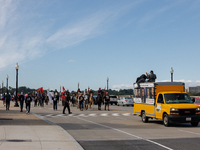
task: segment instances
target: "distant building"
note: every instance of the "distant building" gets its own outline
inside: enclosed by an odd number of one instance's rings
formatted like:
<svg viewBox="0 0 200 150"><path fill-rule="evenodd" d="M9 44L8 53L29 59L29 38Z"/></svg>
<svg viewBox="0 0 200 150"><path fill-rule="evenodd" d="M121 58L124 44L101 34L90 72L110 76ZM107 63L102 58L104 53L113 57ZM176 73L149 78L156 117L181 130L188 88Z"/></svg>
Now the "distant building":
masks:
<svg viewBox="0 0 200 150"><path fill-rule="evenodd" d="M193 93L200 93L200 86L195 86L197 87L188 87L188 92Z"/></svg>

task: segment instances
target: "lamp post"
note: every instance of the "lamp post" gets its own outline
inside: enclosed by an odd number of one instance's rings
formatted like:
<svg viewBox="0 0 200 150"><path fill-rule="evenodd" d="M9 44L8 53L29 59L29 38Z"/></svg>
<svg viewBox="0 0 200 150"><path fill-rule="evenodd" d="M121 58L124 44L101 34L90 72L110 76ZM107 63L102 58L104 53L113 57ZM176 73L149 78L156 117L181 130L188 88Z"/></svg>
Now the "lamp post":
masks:
<svg viewBox="0 0 200 150"><path fill-rule="evenodd" d="M171 74L171 82L173 82L173 75L174 71L172 67L171 68L170 72Z"/></svg>
<svg viewBox="0 0 200 150"><path fill-rule="evenodd" d="M18 73L19 67L18 62L15 67L16 71L16 90L15 103L14 107L19 107L17 100L18 86Z"/></svg>
<svg viewBox="0 0 200 150"><path fill-rule="evenodd" d="M109 78L107 76L107 93L108 91L108 84Z"/></svg>
<svg viewBox="0 0 200 150"><path fill-rule="evenodd" d="M78 90L79 88L79 81L78 83Z"/></svg>
<svg viewBox="0 0 200 150"><path fill-rule="evenodd" d="M2 80L2 95L3 93L3 84L4 82Z"/></svg>
<svg viewBox="0 0 200 150"><path fill-rule="evenodd" d="M8 82L9 76L8 75L6 76L7 82L7 95L8 93Z"/></svg>

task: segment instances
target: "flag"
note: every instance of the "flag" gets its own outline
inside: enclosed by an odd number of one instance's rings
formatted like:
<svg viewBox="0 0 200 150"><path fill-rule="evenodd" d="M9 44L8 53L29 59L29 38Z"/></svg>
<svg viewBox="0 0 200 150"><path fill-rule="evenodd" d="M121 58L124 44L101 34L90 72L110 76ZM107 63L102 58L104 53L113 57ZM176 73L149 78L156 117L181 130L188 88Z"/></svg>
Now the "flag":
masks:
<svg viewBox="0 0 200 150"><path fill-rule="evenodd" d="M37 89L37 93L39 93L39 91L42 96L43 92L43 87Z"/></svg>
<svg viewBox="0 0 200 150"><path fill-rule="evenodd" d="M63 85L63 90L62 94L64 94L65 90L65 89Z"/></svg>

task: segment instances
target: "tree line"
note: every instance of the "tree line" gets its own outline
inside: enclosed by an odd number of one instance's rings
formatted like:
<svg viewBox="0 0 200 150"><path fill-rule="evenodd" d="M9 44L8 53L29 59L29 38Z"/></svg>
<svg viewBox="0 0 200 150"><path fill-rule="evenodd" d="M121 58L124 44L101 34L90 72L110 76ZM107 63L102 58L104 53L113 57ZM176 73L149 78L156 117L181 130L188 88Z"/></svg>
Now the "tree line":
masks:
<svg viewBox="0 0 200 150"><path fill-rule="evenodd" d="M109 95L133 95L133 89L120 89L119 91L110 89L108 91ZM19 93L23 92L24 94L27 93L31 93L36 91L36 89L27 87L26 86L22 86L18 88L18 93ZM16 91L16 88L14 88L10 86L9 86L8 90L10 94L11 92L12 96ZM5 87L3 87L3 93L6 93L7 92L7 88ZM93 90L93 94L96 95L97 95L97 90ZM2 87L0 90L0 93L2 93ZM84 93L84 90L80 91L83 93ZM77 92L75 91L70 91L73 92ZM46 90L43 91L46 92ZM104 91L107 92L107 90ZM59 93L59 90L58 91Z"/></svg>

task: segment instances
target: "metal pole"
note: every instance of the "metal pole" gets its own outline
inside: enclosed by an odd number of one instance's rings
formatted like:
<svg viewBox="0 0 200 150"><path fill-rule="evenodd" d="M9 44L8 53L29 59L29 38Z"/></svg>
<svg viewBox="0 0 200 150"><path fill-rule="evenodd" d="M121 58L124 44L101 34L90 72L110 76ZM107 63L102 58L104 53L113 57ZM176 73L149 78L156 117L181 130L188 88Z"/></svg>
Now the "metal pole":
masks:
<svg viewBox="0 0 200 150"><path fill-rule="evenodd" d="M3 93L3 80L2 82L2 95Z"/></svg>
<svg viewBox="0 0 200 150"><path fill-rule="evenodd" d="M18 69L16 69L16 90L15 103L14 107L19 107L17 100L18 86Z"/></svg>
<svg viewBox="0 0 200 150"><path fill-rule="evenodd" d="M171 73L171 82L173 82L173 73Z"/></svg>
<svg viewBox="0 0 200 150"><path fill-rule="evenodd" d="M107 81L107 93L108 91L108 79Z"/></svg>
<svg viewBox="0 0 200 150"><path fill-rule="evenodd" d="M8 77L7 79L7 95L8 93Z"/></svg>

